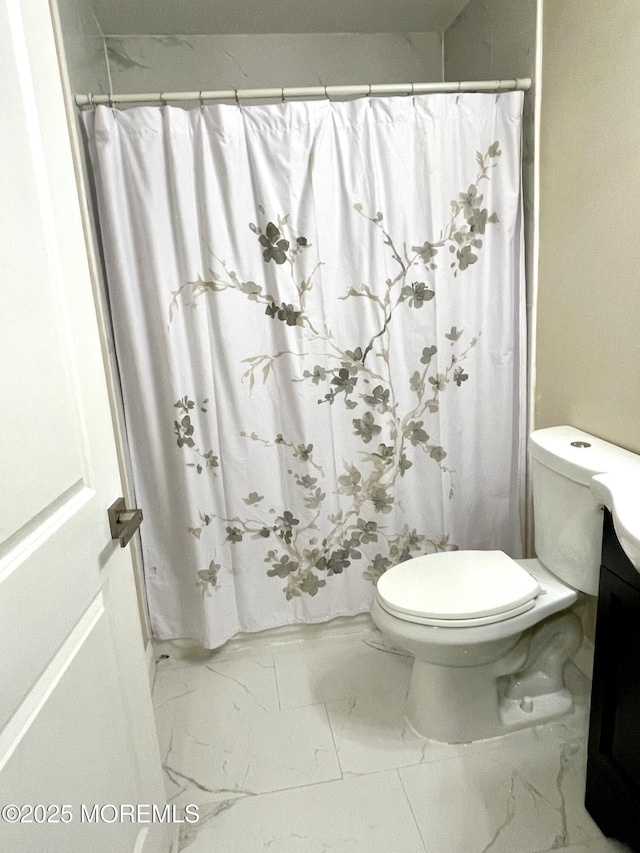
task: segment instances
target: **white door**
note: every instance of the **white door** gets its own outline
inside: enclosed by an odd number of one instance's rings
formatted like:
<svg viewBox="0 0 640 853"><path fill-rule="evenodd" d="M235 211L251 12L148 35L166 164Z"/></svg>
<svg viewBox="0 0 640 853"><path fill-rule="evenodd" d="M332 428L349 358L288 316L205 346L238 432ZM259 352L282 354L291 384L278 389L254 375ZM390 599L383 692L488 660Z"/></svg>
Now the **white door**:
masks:
<svg viewBox="0 0 640 853"><path fill-rule="evenodd" d="M110 538L107 509L121 493L105 378L49 9L45 0L0 0L0 321L0 850L10 853L167 853L172 825L151 821L150 804L164 805L164 792L129 551ZM143 807L133 814L128 806Z"/></svg>

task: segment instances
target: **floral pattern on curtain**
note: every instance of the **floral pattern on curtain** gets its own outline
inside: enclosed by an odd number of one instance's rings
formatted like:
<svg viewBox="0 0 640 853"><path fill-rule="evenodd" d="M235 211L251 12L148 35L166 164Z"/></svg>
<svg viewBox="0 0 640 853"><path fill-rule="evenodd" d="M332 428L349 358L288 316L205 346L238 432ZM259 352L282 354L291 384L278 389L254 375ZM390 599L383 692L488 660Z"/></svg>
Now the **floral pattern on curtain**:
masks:
<svg viewBox="0 0 640 853"><path fill-rule="evenodd" d="M188 112L167 107L117 111L100 107L86 119L96 169L111 302L138 501L146 512L142 535L146 579L154 632L159 638L192 637L215 648L235 633L297 622L314 622L368 610L377 578L393 564L423 553L466 547L501 548L519 557L523 444L522 401L523 359L522 234L519 168L521 93L290 104L260 107L212 107Z"/></svg>

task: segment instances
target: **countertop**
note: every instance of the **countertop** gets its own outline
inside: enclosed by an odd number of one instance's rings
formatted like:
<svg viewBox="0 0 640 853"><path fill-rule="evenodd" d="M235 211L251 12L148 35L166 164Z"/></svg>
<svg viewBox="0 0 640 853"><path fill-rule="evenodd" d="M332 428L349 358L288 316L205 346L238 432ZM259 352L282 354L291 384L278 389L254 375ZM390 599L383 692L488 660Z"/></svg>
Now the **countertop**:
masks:
<svg viewBox="0 0 640 853"><path fill-rule="evenodd" d="M611 512L615 531L620 543L636 570L640 572L640 468L621 472L600 474L591 478L591 491Z"/></svg>

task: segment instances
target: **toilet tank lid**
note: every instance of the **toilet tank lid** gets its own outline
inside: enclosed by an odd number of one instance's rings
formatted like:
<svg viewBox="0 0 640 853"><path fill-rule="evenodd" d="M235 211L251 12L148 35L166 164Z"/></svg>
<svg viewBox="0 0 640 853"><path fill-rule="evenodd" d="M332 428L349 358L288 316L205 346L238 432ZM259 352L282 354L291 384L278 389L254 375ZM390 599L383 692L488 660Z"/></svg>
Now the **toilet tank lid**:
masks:
<svg viewBox="0 0 640 853"><path fill-rule="evenodd" d="M535 598L542 591L538 581L521 566L501 551L464 551L436 553L412 559L391 568L380 577L377 584L377 595L396 611L416 616L443 619L469 619L507 612Z"/></svg>
<svg viewBox="0 0 640 853"><path fill-rule="evenodd" d="M598 474L634 469L640 471L640 456L576 428L567 425L539 429L529 435L529 451L531 458L536 459L547 467L578 483L589 485L592 477Z"/></svg>

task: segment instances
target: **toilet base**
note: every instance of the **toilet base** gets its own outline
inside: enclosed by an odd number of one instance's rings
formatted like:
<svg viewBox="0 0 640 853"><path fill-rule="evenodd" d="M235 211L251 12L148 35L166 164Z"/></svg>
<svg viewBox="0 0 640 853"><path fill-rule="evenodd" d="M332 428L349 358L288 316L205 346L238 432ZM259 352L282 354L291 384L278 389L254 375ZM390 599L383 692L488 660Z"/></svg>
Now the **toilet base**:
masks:
<svg viewBox="0 0 640 853"><path fill-rule="evenodd" d="M563 613L550 618L524 634L506 655L486 664L471 666L447 666L415 657L405 714L407 722L416 733L428 739L448 743L462 743L494 737L554 720L573 711L573 697L564 684L564 670L567 660L579 647L582 637L581 621L572 613Z"/></svg>
<svg viewBox="0 0 640 853"><path fill-rule="evenodd" d="M517 699L504 696L509 679L497 676L493 665L469 667L444 667L415 659L405 714L406 721L417 734L427 739L445 743L463 743L500 736L509 732L548 722L570 713L573 709L573 697L566 688L542 695Z"/></svg>
<svg viewBox="0 0 640 853"><path fill-rule="evenodd" d="M551 721L572 712L574 705L573 698L570 692L566 688L553 693L517 700L503 697L499 704L499 712L504 729L511 731Z"/></svg>

